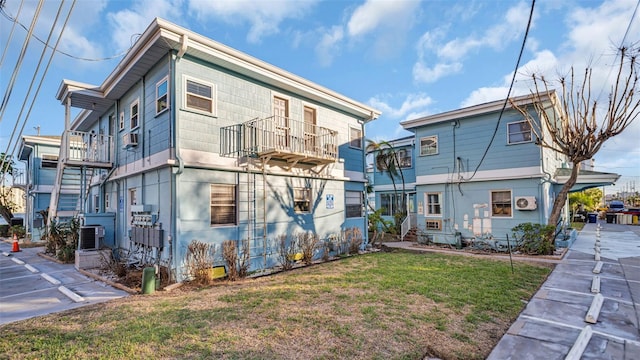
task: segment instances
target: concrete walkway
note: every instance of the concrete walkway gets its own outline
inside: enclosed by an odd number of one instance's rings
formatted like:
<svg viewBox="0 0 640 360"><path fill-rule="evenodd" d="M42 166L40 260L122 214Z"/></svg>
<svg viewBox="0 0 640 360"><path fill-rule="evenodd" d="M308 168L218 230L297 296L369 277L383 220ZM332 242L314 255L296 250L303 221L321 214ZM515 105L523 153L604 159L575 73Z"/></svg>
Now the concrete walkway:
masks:
<svg viewBox="0 0 640 360"><path fill-rule="evenodd" d="M589 223L579 234L577 239L561 260L553 271L490 354L488 360L519 359L640 359L640 226L610 224L603 222ZM417 247L412 243L384 243L391 247L430 251L434 250ZM599 240L599 253L601 264L596 260L596 240Z"/></svg>

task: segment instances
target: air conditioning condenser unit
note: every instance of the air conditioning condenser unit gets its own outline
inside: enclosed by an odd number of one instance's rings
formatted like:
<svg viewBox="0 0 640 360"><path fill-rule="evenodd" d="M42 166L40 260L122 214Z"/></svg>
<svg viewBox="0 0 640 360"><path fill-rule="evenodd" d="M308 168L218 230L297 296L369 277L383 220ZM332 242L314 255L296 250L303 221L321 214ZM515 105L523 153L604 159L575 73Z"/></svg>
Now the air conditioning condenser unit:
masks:
<svg viewBox="0 0 640 360"><path fill-rule="evenodd" d="M537 208L537 204L536 199L534 196L523 196L521 197L517 197L515 203L516 205L516 209L521 210L534 210Z"/></svg>

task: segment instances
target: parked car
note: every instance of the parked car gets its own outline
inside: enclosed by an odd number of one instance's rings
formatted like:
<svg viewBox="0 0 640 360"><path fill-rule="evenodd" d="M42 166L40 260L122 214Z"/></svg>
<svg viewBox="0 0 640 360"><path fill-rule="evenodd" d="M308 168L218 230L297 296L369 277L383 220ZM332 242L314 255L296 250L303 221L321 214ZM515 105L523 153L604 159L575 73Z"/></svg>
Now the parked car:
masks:
<svg viewBox="0 0 640 360"><path fill-rule="evenodd" d="M625 210L624 202L619 200L613 200L609 203L608 207L607 212L620 212Z"/></svg>

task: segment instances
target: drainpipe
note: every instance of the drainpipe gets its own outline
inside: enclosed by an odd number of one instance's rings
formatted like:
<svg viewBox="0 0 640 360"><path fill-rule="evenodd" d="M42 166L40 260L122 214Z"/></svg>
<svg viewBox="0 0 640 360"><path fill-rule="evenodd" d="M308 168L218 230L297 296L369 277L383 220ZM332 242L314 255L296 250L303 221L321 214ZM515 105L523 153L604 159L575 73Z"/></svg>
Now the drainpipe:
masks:
<svg viewBox="0 0 640 360"><path fill-rule="evenodd" d="M171 173L169 177L170 191L169 201L170 217L170 226L168 238L170 258L169 263L173 271L170 273L176 278L172 280L177 281L178 269L176 262L178 258L178 247L176 243L179 230L178 220L180 215L178 209L174 206L177 193L177 176L183 172L183 162L180 156L178 148L178 127L176 113L177 111L175 89L177 88L176 65L176 61L183 55L186 49L187 38L185 34L182 39L181 51L176 55L169 53L169 67L170 89L169 130L170 151L174 161L178 162L178 167L177 172L173 173L174 167L171 167Z"/></svg>

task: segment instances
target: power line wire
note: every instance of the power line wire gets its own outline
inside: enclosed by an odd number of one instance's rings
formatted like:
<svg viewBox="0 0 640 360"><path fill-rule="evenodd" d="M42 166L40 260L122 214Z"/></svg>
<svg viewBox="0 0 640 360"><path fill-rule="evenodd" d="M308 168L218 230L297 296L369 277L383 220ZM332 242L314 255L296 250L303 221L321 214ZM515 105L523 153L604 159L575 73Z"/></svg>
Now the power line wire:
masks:
<svg viewBox="0 0 640 360"><path fill-rule="evenodd" d="M524 50L531 24L535 5L535 0L532 0L531 8L527 25L523 40L519 54L508 91L508 92L501 109L499 115L495 128L489 143L486 148L479 162L470 178L463 180L468 181L473 179L484 160L492 144L499 129L500 123L514 85L517 72Z"/></svg>
<svg viewBox="0 0 640 360"><path fill-rule="evenodd" d="M16 26L16 23L14 22L11 29L5 48L3 51L2 58L0 58L0 68L1 68L4 61L5 57L8 52L8 49L14 34ZM24 0L20 3L17 16L19 16L22 10L23 4L24 4ZM4 12L4 8L5 2L4 0L0 3L0 11Z"/></svg>

